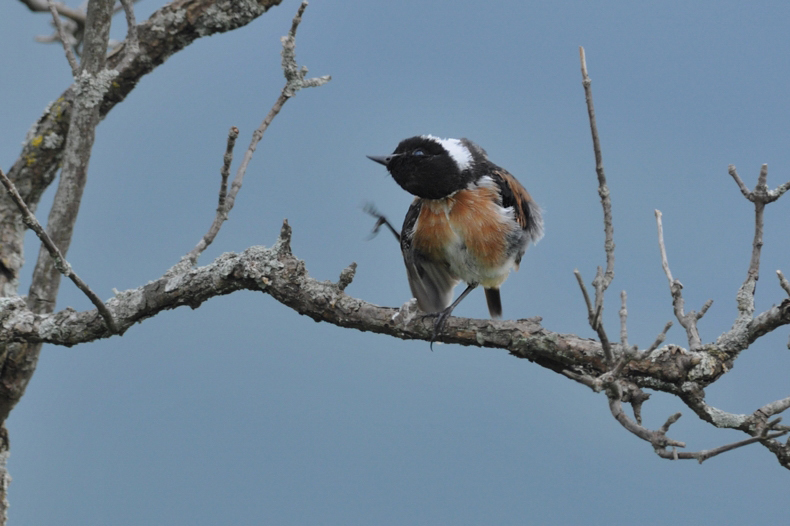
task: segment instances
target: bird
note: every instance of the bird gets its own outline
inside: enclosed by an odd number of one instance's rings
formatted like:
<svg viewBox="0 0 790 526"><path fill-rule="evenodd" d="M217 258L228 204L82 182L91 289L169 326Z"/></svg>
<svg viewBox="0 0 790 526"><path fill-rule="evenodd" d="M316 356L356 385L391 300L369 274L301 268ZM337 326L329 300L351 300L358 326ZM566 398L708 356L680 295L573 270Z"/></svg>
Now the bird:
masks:
<svg viewBox="0 0 790 526"><path fill-rule="evenodd" d="M436 314L431 342L431 346L456 306L477 286L483 286L490 317L502 318L500 288L513 268L517 270L528 245L541 239L544 231L542 211L519 181L509 172L490 161L485 150L468 139L445 139L430 135L419 135L402 140L391 155L366 157L384 166L399 185L415 197L406 214L400 234L383 215L370 206L367 211L378 219L374 233L383 225L387 226L399 241L407 272L409 286L420 310L427 314ZM454 302L454 288L462 281L468 285Z"/></svg>

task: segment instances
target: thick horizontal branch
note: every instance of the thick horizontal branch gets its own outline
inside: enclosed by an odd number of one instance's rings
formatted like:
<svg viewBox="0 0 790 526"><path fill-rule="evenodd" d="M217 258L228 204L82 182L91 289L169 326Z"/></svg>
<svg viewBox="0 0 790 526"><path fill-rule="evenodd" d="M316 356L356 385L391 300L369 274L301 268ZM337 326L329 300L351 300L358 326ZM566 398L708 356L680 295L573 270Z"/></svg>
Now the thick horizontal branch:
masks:
<svg viewBox="0 0 790 526"><path fill-rule="evenodd" d="M350 296L343 292L351 281L349 272L337 283L317 280L309 276L303 262L290 253L290 228L285 225L279 241L272 248L251 247L239 254L226 253L208 265L191 269L180 274L164 276L141 287L119 293L106 304L121 333L136 323L166 310L186 305L194 308L211 298L244 289L264 292L303 315L339 326L390 335L398 338L430 341L434 318L416 315L407 324L399 321L399 309L378 306ZM451 317L438 341L465 345L505 349L515 356L527 359L559 373L566 370L598 377L608 370L599 342L574 335L553 332L541 327L539 318L518 320L479 320ZM21 298L0 299L0 341L41 342L69 346L113 336L96 310L81 312L68 309L52 314L32 314ZM686 382L692 381L704 387L726 372L726 365L715 358L715 353L686 351L676 346L664 346L629 362L623 369L621 377L636 385L678 394Z"/></svg>

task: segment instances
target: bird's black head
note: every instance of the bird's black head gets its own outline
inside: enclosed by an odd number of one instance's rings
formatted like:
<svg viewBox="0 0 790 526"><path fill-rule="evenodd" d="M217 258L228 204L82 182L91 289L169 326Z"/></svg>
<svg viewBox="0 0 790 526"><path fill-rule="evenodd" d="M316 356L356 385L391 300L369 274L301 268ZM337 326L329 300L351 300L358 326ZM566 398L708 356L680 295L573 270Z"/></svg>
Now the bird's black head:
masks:
<svg viewBox="0 0 790 526"><path fill-rule="evenodd" d="M408 192L421 198L434 199L444 198L465 187L474 180L473 169L479 150L474 144L465 139L441 139L428 135L411 137L401 141L393 153L387 156L367 156L372 160L384 165L399 185Z"/></svg>

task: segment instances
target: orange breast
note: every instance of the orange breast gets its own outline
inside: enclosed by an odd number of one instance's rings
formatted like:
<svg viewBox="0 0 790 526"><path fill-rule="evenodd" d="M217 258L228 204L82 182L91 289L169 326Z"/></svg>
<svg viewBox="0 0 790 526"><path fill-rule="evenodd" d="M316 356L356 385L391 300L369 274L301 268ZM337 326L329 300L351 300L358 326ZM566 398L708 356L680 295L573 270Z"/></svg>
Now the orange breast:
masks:
<svg viewBox="0 0 790 526"><path fill-rule="evenodd" d="M479 266L490 267L498 266L504 263L507 246L507 235L512 228L496 203L499 196L495 189L481 186L471 190L461 190L452 196L438 200L424 200L418 220L413 242L415 247L432 259L443 259L448 257L450 252L457 252L461 245L466 247L466 251Z"/></svg>
<svg viewBox="0 0 790 526"><path fill-rule="evenodd" d="M455 242L457 237L450 226L448 218L448 198L439 200L424 200L416 223L414 236L412 241L414 248L423 253L433 260L441 260L444 256L444 248Z"/></svg>
<svg viewBox="0 0 790 526"><path fill-rule="evenodd" d="M495 189L487 187L478 187L474 191L464 190L457 193L455 197L455 203L450 213L449 221L452 227L464 241L469 252L482 264L489 267L501 265L506 254L507 242L507 235L512 228L500 212L500 207L495 203L499 196Z"/></svg>

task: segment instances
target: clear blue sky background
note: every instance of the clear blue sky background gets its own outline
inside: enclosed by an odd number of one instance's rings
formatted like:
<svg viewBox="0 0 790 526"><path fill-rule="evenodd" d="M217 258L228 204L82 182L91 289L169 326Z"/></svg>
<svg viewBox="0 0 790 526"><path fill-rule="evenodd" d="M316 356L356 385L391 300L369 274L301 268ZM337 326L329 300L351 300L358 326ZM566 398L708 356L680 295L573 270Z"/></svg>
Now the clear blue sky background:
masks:
<svg viewBox="0 0 790 526"><path fill-rule="evenodd" d="M674 315L657 248L654 209L662 209L670 262L691 310L711 298L716 301L700 326L704 341L714 340L735 319L735 292L745 276L751 248L753 210L726 172L731 162L751 187L763 162L768 163L771 186L790 180L790 4L783 2L597 2L343 1L313 0L299 30L296 58L316 75L332 74L328 86L301 92L288 103L259 146L230 219L200 262L204 265L223 252L274 242L284 217L294 226L293 248L315 278L334 280L352 260L360 264L349 294L381 305L399 306L410 297L398 248L388 234L367 241L372 221L359 210L369 200L398 223L412 199L364 154L387 154L402 138L421 133L473 139L520 179L545 210L546 235L502 289L506 317L542 316L547 329L592 337L572 271L578 267L588 282L603 261L601 213L578 60L578 45L586 47L614 212L617 261L605 317L610 334L617 335L619 290L628 290L630 341L646 347ZM106 525L173 524L700 524L787 523L788 473L759 445L698 463L665 461L611 419L604 396L502 351L410 342L317 324L261 294L238 293L189 309L163 313L116 338L70 349L46 346L28 392L11 417L11 524ZM213 219L227 129L241 128L237 159L282 87L279 37L286 33L298 3L288 0L246 28L198 41L151 74L99 126L88 186L68 260L103 298L159 277L200 239ZM35 44L33 36L50 32L47 15L29 13L19 1L0 6L0 164L6 170L18 156L26 131L71 81L60 46ZM788 329L781 329L744 353L732 372L707 391L710 404L744 414L788 394ZM784 299L773 271L790 273L789 196L768 208L758 310ZM656 428L678 409L685 414L669 434L697 451L740 439L740 433L713 429L668 395L655 394L644 410L647 425ZM65 281L57 308L89 309L88 301ZM484 297L477 291L455 311L459 316L486 317ZM144 0L135 7L142 21L163 2ZM686 346L683 330L674 327L668 341ZM28 237L27 259L34 262L39 243ZM117 17L113 37L122 40L126 24ZM37 212L45 219L52 190Z"/></svg>

